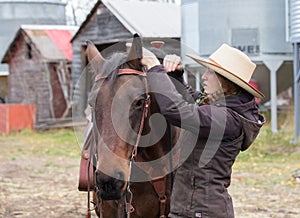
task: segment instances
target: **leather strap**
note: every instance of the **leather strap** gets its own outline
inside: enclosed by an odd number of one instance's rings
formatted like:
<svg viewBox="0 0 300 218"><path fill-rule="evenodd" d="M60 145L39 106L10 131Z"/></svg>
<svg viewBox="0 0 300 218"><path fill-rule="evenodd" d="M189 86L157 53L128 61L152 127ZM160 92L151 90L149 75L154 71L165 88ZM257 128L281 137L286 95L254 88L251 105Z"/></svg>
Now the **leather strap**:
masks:
<svg viewBox="0 0 300 218"><path fill-rule="evenodd" d="M161 177L151 181L156 192L159 198L160 204L160 218L163 218L167 216L165 214L166 210L166 205L167 199L166 192L167 182L166 175L165 177Z"/></svg>
<svg viewBox="0 0 300 218"><path fill-rule="evenodd" d="M144 72L128 68L124 68L126 69L119 69L118 71L118 75L136 75L146 77L146 72ZM95 82L101 79L105 79L108 78L109 75L105 74L97 74L95 78Z"/></svg>

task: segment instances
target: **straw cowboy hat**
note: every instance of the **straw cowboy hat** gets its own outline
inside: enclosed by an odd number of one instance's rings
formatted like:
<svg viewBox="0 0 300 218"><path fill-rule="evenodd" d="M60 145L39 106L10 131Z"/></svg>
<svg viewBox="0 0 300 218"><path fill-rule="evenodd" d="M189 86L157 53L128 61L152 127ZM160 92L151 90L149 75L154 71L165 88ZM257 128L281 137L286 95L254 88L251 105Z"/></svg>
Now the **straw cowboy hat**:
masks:
<svg viewBox="0 0 300 218"><path fill-rule="evenodd" d="M264 94L249 84L249 82L256 66L249 58L248 56L239 50L232 47L226 44L223 44L207 59L194 55L190 54L186 55L198 63L213 70L217 73L221 75L239 86L250 93L254 96L259 98L263 98Z"/></svg>

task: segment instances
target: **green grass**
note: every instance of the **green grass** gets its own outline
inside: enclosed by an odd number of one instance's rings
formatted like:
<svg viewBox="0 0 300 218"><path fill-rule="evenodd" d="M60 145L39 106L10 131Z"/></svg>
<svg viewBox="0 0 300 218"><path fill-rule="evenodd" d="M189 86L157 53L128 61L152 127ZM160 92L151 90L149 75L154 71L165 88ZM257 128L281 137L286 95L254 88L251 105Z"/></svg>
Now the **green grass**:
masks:
<svg viewBox="0 0 300 218"><path fill-rule="evenodd" d="M257 187L261 187L271 185L278 185L278 184L290 187L296 187L300 188L300 184L296 182L292 176L295 171L300 169L300 143L294 143L294 133L292 115L288 113L279 119L279 129L278 133L272 133L270 124L268 121L262 128L260 133L257 138L248 150L241 152L237 159L233 170L235 174L246 174L248 172L257 176L253 177L245 177L245 184Z"/></svg>
<svg viewBox="0 0 300 218"><path fill-rule="evenodd" d="M280 130L277 134L272 133L271 129L269 125L268 126L263 127L260 133L257 138L252 145L248 151L240 153L240 158L246 161L254 159L258 160L267 161L271 161L275 159L287 157L294 158L299 157L300 153L295 154L300 145L299 143L293 143L294 137L292 130Z"/></svg>
<svg viewBox="0 0 300 218"><path fill-rule="evenodd" d="M35 131L25 130L19 133L14 133L10 135L0 135L0 147L2 151L12 154L12 153L26 156L29 155L43 156L44 155L57 156L76 157L80 157L80 147L77 141L73 129L54 129L56 130L51 130L40 132Z"/></svg>
<svg viewBox="0 0 300 218"><path fill-rule="evenodd" d="M289 112L279 119L279 133L272 133L270 123L266 123L255 141L247 151L241 152L236 161L233 168L233 173L239 175L243 175L248 173L257 175L249 177L245 176L244 181L246 185L261 186L279 184L290 186L299 186L292 177L293 172L300 169L300 143L292 143L294 137L292 115ZM0 135L0 146L1 152L0 157L11 157L12 160L20 157L18 156L30 157L30 155L35 156L42 156L64 157L79 158L81 149L73 129L55 129L41 132L25 130L19 133L14 133L10 135ZM48 163L48 167L56 164L54 163Z"/></svg>

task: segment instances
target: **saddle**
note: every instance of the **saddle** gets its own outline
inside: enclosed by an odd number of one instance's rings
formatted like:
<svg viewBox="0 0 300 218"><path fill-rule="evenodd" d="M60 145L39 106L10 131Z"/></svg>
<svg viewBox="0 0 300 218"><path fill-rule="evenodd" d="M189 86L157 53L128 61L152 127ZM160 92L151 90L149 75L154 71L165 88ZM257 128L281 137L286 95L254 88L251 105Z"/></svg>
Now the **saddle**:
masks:
<svg viewBox="0 0 300 218"><path fill-rule="evenodd" d="M89 130L88 128L87 135L82 150L80 165L79 177L79 181L78 190L81 191L88 191L94 189L93 172L94 174L93 157L93 153L94 143L92 131L91 129Z"/></svg>

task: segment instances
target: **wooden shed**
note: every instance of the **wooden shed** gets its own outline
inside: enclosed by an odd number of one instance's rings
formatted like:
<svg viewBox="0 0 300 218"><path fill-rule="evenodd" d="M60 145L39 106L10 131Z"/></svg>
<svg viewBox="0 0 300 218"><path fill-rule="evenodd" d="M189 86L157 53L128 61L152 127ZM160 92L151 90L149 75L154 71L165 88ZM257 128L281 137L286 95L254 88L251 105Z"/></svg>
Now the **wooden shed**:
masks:
<svg viewBox="0 0 300 218"><path fill-rule="evenodd" d="M181 28L180 5L164 3L143 1L105 0L97 2L77 32L71 40L73 48L72 77L76 95L75 93L74 103L77 108L76 111L82 114L86 108L88 95L92 85L91 75L85 70L87 63L85 51L86 49L86 40L91 40L102 54L105 58L111 54L107 50L117 44L116 49L121 51L126 50L126 42L130 42L134 33L138 33L143 39L144 46L150 47L150 41L160 40L166 43L161 49L168 53L180 54L180 42Z"/></svg>
<svg viewBox="0 0 300 218"><path fill-rule="evenodd" d="M70 112L71 102L71 89L72 91L71 74L72 48L70 41L77 29L73 27L63 26L31 25L23 25L17 32L14 38L8 48L1 62L9 64L8 89L8 103L21 104L36 104L36 119L37 123L44 120L60 118L68 116Z"/></svg>

